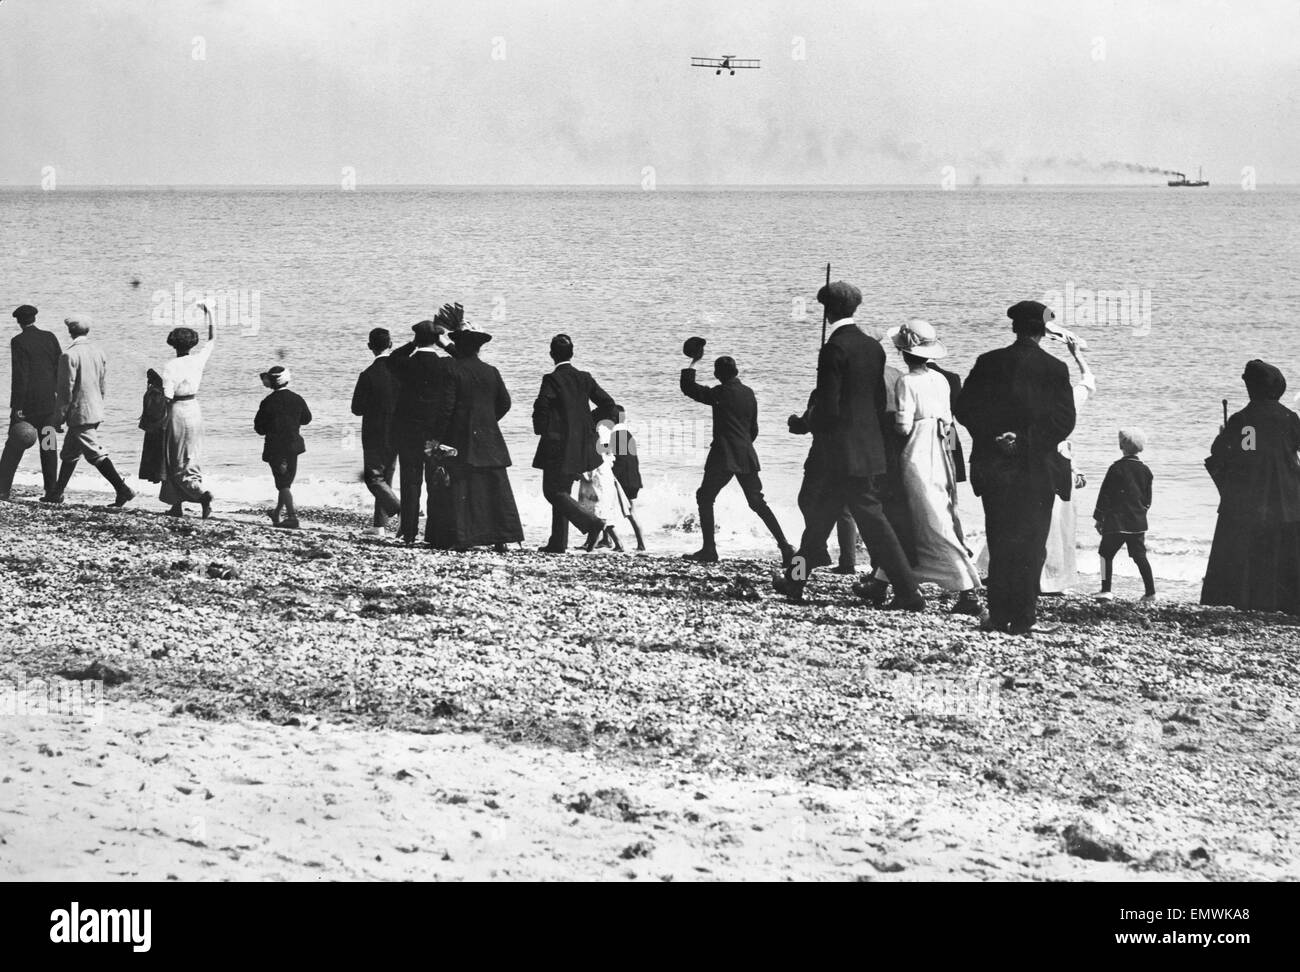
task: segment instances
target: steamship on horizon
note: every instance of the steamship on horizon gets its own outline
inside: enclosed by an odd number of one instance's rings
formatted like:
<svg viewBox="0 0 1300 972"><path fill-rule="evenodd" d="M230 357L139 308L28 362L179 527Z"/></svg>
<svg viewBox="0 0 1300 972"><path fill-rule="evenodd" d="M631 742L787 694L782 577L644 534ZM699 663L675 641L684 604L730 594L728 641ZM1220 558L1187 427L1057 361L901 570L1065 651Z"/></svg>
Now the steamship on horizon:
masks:
<svg viewBox="0 0 1300 972"><path fill-rule="evenodd" d="M1173 174L1179 178L1169 180L1166 184L1170 187L1206 187L1209 185L1208 181L1203 180L1200 167L1198 167L1198 175L1196 180L1188 180L1184 173L1174 171Z"/></svg>

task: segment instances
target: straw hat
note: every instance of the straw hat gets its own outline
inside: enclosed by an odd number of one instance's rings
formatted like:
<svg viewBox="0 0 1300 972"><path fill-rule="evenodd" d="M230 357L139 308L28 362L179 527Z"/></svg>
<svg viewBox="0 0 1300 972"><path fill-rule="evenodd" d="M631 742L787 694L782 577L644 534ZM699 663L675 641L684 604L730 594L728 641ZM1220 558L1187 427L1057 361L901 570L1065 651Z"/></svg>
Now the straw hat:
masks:
<svg viewBox="0 0 1300 972"><path fill-rule="evenodd" d="M912 319L907 324L892 328L887 335L898 350L921 358L938 359L946 356L948 350L938 341L936 329L924 320Z"/></svg>

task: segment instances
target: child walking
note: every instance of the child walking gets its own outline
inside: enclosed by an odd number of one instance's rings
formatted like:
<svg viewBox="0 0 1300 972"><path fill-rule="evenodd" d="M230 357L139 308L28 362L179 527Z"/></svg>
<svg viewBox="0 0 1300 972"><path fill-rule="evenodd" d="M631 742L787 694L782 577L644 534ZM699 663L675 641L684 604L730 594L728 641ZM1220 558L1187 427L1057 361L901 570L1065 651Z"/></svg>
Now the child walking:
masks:
<svg viewBox="0 0 1300 972"><path fill-rule="evenodd" d="M1120 429L1118 438L1123 457L1112 464L1108 470L1100 489L1094 513L1097 531L1101 534L1100 555L1103 562L1102 589L1095 597L1100 600L1112 600L1112 567L1114 557L1121 547L1126 546L1130 557L1138 567L1146 590L1141 601L1149 602L1155 599L1156 594L1152 570L1147 558L1144 537L1148 528L1147 513L1152 501L1152 472L1138 456L1145 446L1145 437L1139 429Z"/></svg>
<svg viewBox="0 0 1300 972"><path fill-rule="evenodd" d="M254 422L255 431L265 439L262 458L271 468L278 493L277 504L270 517L274 526L289 529L300 529L291 489L296 475L298 456L305 452L305 444L300 433L301 426L311 423L312 417L306 402L288 387L292 376L286 368L277 365L260 375L263 385L273 390L261 403Z"/></svg>
<svg viewBox="0 0 1300 972"><path fill-rule="evenodd" d="M595 546L623 552L624 548L613 524L617 515L626 515L630 505L614 472L614 458L611 454L609 426L602 425L597 427L597 447L601 460L600 465L583 476L579 484L578 505L591 516L607 521L602 534ZM592 549L589 544L586 549Z"/></svg>
<svg viewBox="0 0 1300 972"><path fill-rule="evenodd" d="M592 411L601 436L601 450L608 453L612 459L612 473L622 491L618 496L620 514L628 520L635 535L637 553L644 553L646 549L641 528L635 516L634 503L642 487L642 483L635 439L626 423L626 414L620 405L614 404ZM602 432L602 428L608 430L608 441Z"/></svg>

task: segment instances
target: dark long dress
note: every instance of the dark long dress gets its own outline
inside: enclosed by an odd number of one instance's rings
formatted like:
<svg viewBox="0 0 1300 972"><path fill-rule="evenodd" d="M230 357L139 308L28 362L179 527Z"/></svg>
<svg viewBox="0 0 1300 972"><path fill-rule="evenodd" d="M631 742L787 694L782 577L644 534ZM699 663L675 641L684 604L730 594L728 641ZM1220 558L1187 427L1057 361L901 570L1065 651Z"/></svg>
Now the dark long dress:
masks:
<svg viewBox="0 0 1300 972"><path fill-rule="evenodd" d="M470 354L452 364L434 432L434 438L457 449L458 455L444 463L451 482L435 488L434 503L440 506L444 514L430 521L429 543L440 549L464 550L480 546L521 542L524 534L506 468L512 463L498 423L512 404L498 370Z"/></svg>
<svg viewBox="0 0 1300 972"><path fill-rule="evenodd" d="M162 378L151 368L148 372L148 385L143 398L142 413L138 426L144 433L139 470L139 479L160 484L166 477L166 432L169 421L169 411L168 402L162 390Z"/></svg>
<svg viewBox="0 0 1300 972"><path fill-rule="evenodd" d="M1232 417L1216 439L1207 465L1220 491L1220 504L1214 538L1201 594L1201 604L1300 614L1300 458L1300 417L1277 401L1254 401Z"/></svg>

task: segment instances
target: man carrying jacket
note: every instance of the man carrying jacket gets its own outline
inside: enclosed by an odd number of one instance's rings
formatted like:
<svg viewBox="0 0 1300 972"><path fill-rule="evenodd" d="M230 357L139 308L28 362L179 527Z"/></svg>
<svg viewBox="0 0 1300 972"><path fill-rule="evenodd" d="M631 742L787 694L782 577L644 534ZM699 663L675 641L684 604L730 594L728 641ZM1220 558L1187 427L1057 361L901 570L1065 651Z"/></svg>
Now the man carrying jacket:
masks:
<svg viewBox="0 0 1300 972"><path fill-rule="evenodd" d="M11 339L11 370L10 431L0 456L0 501L8 501L14 476L23 454L32 445L17 432L23 422L35 430L45 494L52 494L56 483L58 463L55 408L57 372L61 349L56 336L35 326L38 308L25 304L12 311L21 331Z"/></svg>

